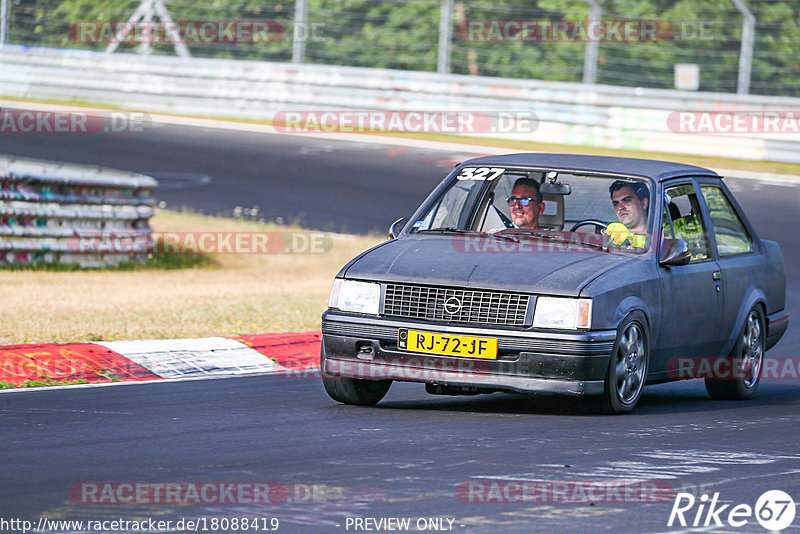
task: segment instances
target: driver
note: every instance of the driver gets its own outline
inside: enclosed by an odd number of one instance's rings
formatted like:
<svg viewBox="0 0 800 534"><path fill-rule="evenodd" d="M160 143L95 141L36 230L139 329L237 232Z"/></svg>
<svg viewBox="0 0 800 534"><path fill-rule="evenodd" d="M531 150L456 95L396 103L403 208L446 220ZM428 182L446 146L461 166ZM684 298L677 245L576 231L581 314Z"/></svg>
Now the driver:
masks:
<svg viewBox="0 0 800 534"><path fill-rule="evenodd" d="M644 248L646 240L647 218L649 203L649 193L646 184L639 182L629 182L618 180L611 184L609 190L613 206L619 222L609 224L606 229L606 233L616 245L622 245L628 242L632 247Z"/></svg>
<svg viewBox="0 0 800 534"><path fill-rule="evenodd" d="M540 187L538 181L528 178L520 178L515 181L511 191L511 195L507 200L512 221L517 228L532 229L539 229L538 220L540 215L544 210L545 206L540 193Z"/></svg>

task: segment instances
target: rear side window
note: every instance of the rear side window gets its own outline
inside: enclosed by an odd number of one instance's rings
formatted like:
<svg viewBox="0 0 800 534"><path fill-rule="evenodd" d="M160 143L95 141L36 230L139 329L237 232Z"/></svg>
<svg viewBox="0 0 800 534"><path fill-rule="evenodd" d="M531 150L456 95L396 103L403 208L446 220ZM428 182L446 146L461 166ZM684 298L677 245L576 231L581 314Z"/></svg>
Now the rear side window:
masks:
<svg viewBox="0 0 800 534"><path fill-rule="evenodd" d="M691 261L695 262L709 259L708 234L703 224L695 188L689 184L672 187L666 190L664 234L685 240L691 253Z"/></svg>
<svg viewBox="0 0 800 534"><path fill-rule="evenodd" d="M722 189L711 185L701 185L701 190L709 211L716 243L717 251L720 256L726 256L751 252L753 248L752 239L732 205Z"/></svg>

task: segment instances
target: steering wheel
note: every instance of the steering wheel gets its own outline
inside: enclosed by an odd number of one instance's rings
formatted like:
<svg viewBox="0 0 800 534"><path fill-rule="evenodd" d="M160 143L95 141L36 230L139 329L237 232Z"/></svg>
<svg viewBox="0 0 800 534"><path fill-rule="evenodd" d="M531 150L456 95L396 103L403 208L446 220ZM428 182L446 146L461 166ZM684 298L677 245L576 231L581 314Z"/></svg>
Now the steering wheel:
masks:
<svg viewBox="0 0 800 534"><path fill-rule="evenodd" d="M575 232L579 228L584 226L593 225L595 228L595 233L599 233L606 228L608 224L598 219L584 219L576 222L570 229L571 232Z"/></svg>

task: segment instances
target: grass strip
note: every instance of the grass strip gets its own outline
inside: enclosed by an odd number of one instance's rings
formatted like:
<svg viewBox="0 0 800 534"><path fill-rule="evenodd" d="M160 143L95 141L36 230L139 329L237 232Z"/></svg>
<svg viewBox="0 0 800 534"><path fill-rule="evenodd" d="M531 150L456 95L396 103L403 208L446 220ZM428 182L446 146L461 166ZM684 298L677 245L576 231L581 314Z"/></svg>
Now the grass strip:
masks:
<svg viewBox="0 0 800 534"><path fill-rule="evenodd" d="M333 277L345 263L364 250L380 242L383 238L331 234L330 249L323 253L225 254L157 254L144 265L133 264L114 269L92 270L47 266L15 267L0 271L0 325L0 344L99 341L131 339L167 339L315 330L320 327L320 315L326 308ZM156 232L245 232L305 232L299 228L159 209L150 222Z"/></svg>

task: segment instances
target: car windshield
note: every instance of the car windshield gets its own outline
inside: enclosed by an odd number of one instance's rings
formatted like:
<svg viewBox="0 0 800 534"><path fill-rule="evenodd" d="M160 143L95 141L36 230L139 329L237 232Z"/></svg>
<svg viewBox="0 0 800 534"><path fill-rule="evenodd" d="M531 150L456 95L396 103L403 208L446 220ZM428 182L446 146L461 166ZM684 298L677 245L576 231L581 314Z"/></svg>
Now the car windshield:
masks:
<svg viewBox="0 0 800 534"><path fill-rule="evenodd" d="M424 210L411 227L412 233L481 233L501 237L532 238L569 243L577 247L637 253L645 252L650 246L649 231L652 184L642 179L599 176L556 171L519 169L504 167L465 166L457 170L457 176Z"/></svg>

